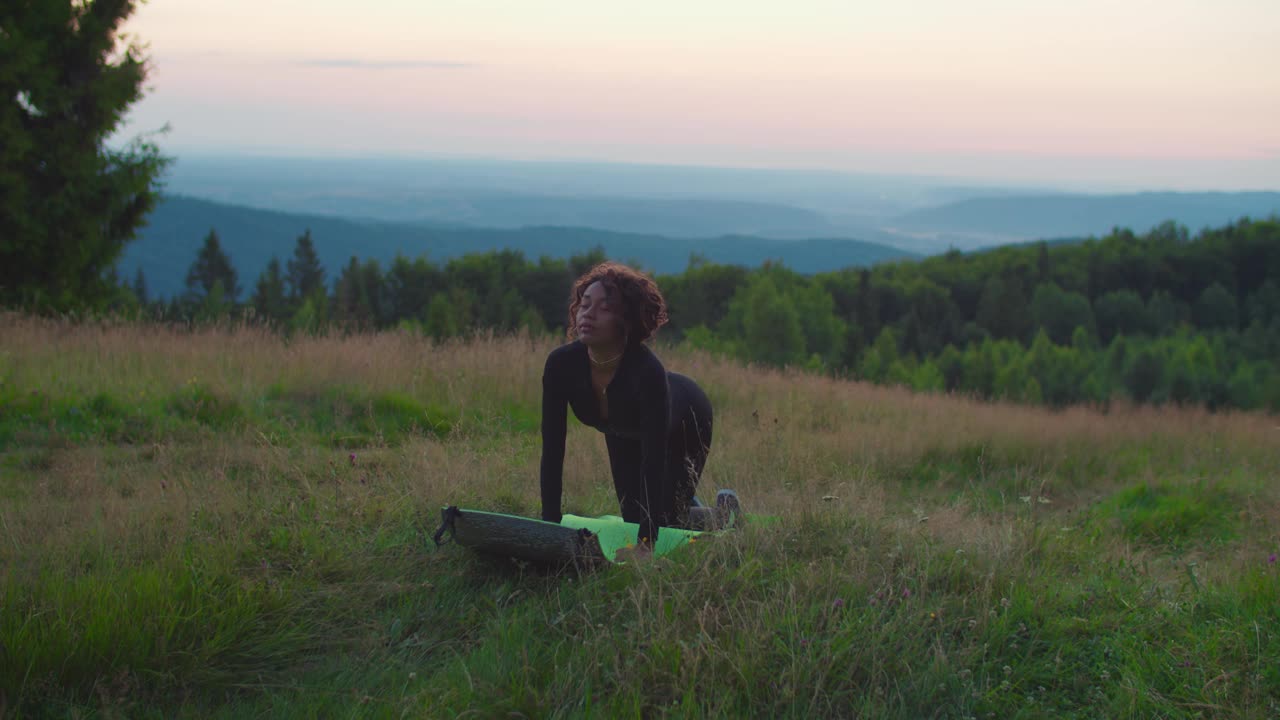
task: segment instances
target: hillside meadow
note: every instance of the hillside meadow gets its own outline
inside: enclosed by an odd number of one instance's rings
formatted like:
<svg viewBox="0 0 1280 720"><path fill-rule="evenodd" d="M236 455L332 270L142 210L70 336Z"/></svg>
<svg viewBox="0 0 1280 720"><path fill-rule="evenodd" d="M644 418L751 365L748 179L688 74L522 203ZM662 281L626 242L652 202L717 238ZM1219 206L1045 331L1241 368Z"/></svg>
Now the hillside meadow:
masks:
<svg viewBox="0 0 1280 720"><path fill-rule="evenodd" d="M974 717L1276 717L1280 710L1280 419L1263 414L1146 407L1049 411L743 366L678 347L657 347L668 368L696 377L716 407L715 439L700 496L733 487L751 510L779 518L701 541L671 556L585 574L550 571L430 542L443 504L537 515L540 372L554 337L482 336L437 343L409 333L285 338L255 327L170 328L143 324L49 320L0 315L0 717ZM571 421L566 461L566 512L591 515L617 512L602 438Z"/></svg>

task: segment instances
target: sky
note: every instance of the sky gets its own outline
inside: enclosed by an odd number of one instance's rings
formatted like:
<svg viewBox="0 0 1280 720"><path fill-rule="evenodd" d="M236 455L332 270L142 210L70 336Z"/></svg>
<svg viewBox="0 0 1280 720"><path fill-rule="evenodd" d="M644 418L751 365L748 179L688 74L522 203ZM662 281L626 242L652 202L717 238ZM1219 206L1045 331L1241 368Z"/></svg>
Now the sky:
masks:
<svg viewBox="0 0 1280 720"><path fill-rule="evenodd" d="M168 153L233 153L302 156L440 156L829 169L863 173L901 173L1103 189L1280 189L1280 0L642 0L149 0L127 23L124 31L147 46L152 63L148 94L128 115L127 136L170 127L157 141Z"/></svg>

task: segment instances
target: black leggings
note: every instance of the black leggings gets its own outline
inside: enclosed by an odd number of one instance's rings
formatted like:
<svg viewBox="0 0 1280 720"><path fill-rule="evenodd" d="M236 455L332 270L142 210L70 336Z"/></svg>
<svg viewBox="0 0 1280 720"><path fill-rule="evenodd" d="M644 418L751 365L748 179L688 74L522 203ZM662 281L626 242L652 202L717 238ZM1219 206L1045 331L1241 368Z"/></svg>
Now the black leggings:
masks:
<svg viewBox="0 0 1280 720"><path fill-rule="evenodd" d="M678 373L668 372L670 407L670 430L666 463L667 476L673 487L673 508L655 508L659 526L687 527L689 510L711 446L713 417L711 404L703 391L692 379ZM643 463L641 440L606 434L606 442L616 491L625 521L644 524L644 506L639 500L648 494L643 486L643 474L633 471Z"/></svg>

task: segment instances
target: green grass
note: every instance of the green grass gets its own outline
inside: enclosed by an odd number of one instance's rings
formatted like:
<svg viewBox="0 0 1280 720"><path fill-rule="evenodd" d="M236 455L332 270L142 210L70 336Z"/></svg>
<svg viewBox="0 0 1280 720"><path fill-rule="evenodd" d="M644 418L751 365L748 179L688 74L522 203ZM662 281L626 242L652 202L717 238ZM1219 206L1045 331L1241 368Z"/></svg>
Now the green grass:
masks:
<svg viewBox="0 0 1280 720"><path fill-rule="evenodd" d="M124 328L54 327L11 317L0 330L13 339L0 392L0 715L7 717L795 717L1274 717L1280 713L1280 602L1280 507L1275 417L1146 411L1046 413L740 368L665 348L668 365L696 376L717 399L716 439L702 494L734 486L752 508L779 517L654 560L586 574L559 573L429 543L441 505L449 503L534 515L538 508L537 382L548 343L529 354L529 339L493 339L443 346L412 344L398 336L282 342L242 330L196 338ZM580 514L617 512L599 436L575 424L570 430L564 510Z"/></svg>
<svg viewBox="0 0 1280 720"><path fill-rule="evenodd" d="M0 449L18 449L52 442L133 444L200 437L202 431L224 432L239 430L266 432L290 442L309 442L319 438L333 447L344 448L396 445L413 436L446 436L460 424L460 413L452 408L393 391L371 394L347 387L294 390L274 386L251 400L250 407L235 396L192 382L153 399L140 400L131 405L103 391L89 397L49 395L36 390L24 395L0 396ZM516 406L504 408L505 427L528 430L530 410Z"/></svg>
<svg viewBox="0 0 1280 720"><path fill-rule="evenodd" d="M1230 491L1218 485L1201 482L1191 485L1149 484L1144 482L1122 490L1099 508L1100 516L1114 518L1126 536L1140 542L1177 548L1195 544L1227 541L1236 534L1235 516L1239 502Z"/></svg>
<svg viewBox="0 0 1280 720"><path fill-rule="evenodd" d="M310 389L291 390L276 386L271 388L259 404L261 422L285 438L302 437L320 437L331 447L351 449L374 446L393 446L401 444L406 437L427 435L446 436L459 424L460 415L456 410L436 403L424 402L402 392L390 391L372 395L351 387L331 387L318 391Z"/></svg>

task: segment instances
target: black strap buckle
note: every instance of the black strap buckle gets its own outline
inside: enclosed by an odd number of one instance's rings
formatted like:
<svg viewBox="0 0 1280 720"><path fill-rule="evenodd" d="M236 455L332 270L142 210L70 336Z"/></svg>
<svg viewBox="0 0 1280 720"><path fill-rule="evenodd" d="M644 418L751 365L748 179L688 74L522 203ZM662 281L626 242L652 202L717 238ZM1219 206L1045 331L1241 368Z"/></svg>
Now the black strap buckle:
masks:
<svg viewBox="0 0 1280 720"><path fill-rule="evenodd" d="M435 546L439 547L446 544L454 539L455 532L454 523L455 519L462 514L457 506L449 506L441 509L441 524L432 537ZM443 539L446 533L450 536L448 540Z"/></svg>

